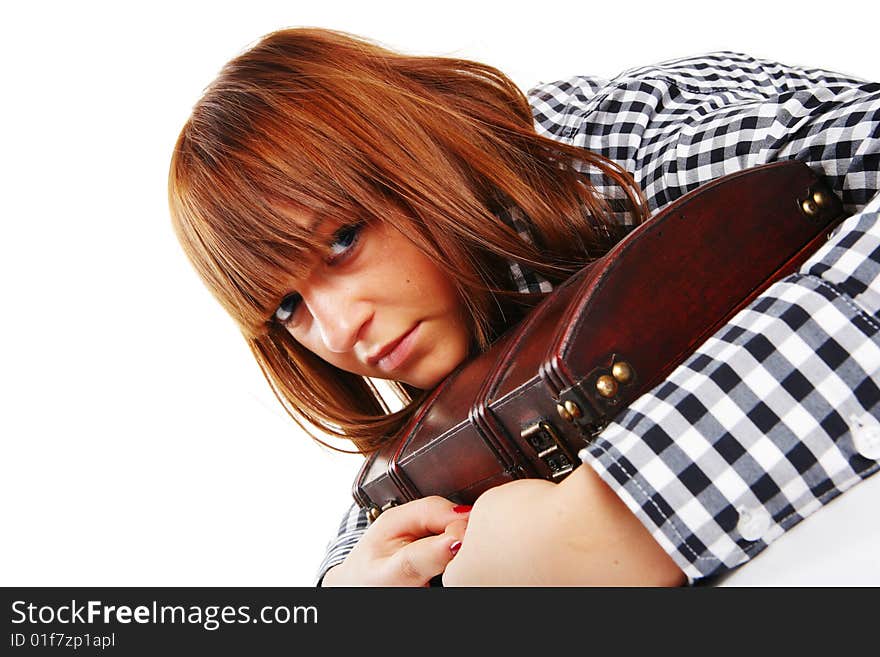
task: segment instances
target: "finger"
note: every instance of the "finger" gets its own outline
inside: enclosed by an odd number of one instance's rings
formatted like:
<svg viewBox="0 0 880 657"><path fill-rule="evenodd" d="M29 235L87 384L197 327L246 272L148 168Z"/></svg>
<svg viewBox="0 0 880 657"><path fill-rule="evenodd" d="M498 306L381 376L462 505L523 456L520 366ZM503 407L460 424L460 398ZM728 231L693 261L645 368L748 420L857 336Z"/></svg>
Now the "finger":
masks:
<svg viewBox="0 0 880 657"><path fill-rule="evenodd" d="M373 524L377 526L375 531L380 531L385 537L399 537L404 536L418 539L432 535L442 534L450 523L467 518L470 507L458 505L444 498L437 496L431 496L406 503L383 512Z"/></svg>
<svg viewBox="0 0 880 657"><path fill-rule="evenodd" d="M464 537L468 522L467 517L455 520L448 525L447 526L444 533L447 535L452 536L461 541Z"/></svg>
<svg viewBox="0 0 880 657"><path fill-rule="evenodd" d="M389 567L393 570L392 581L397 581L402 586L424 585L428 583L430 579L442 573L454 556L460 543L460 537L446 533L438 535L426 537L413 542L398 550L389 560Z"/></svg>

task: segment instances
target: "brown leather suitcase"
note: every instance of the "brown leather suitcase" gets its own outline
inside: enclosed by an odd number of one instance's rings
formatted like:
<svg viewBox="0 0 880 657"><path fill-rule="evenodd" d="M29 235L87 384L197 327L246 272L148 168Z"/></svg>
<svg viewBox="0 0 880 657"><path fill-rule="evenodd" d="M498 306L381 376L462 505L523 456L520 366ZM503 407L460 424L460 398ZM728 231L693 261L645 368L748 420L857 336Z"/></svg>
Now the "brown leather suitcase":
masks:
<svg viewBox="0 0 880 657"><path fill-rule="evenodd" d="M757 167L728 175L695 189L650 218L603 256L557 287L517 325L500 337L487 352L461 365L436 388L395 440L367 458L352 489L356 502L374 518L386 508L428 495L439 495L469 505L486 489L522 477L538 477L560 482L579 462L577 455L624 407L659 382L723 324L773 282L792 272L827 239L831 227L842 219L842 204L817 175L803 163L783 162Z"/></svg>

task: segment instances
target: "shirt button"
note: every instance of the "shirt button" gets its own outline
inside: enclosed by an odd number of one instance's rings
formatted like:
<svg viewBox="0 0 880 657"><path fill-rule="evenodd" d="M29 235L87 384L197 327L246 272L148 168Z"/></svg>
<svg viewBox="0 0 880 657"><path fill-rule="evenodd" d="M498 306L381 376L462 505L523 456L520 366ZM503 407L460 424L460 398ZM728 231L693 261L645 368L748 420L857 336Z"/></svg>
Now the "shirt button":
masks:
<svg viewBox="0 0 880 657"><path fill-rule="evenodd" d="M737 530L742 537L749 541L755 541L761 538L767 531L771 524L771 519L769 514L762 509L754 509L740 508L738 511L740 516L737 525Z"/></svg>
<svg viewBox="0 0 880 657"><path fill-rule="evenodd" d="M867 412L860 417L855 415L850 416L850 423L854 446L858 453L866 458L875 460L880 459L880 422Z"/></svg>

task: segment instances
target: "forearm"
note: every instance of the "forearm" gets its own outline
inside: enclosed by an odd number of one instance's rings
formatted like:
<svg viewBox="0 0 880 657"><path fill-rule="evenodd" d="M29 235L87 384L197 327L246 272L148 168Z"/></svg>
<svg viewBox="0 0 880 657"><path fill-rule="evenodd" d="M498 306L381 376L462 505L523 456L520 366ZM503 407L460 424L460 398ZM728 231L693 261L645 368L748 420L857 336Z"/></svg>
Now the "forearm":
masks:
<svg viewBox="0 0 880 657"><path fill-rule="evenodd" d="M588 466L580 466L559 485L536 479L517 480L487 491L475 502L461 550L446 569L443 580L446 586L671 586L685 582L682 572L608 486Z"/></svg>
<svg viewBox="0 0 880 657"><path fill-rule="evenodd" d="M577 525L583 532L579 535L573 535L567 538L573 548L567 552L571 559L570 563L560 565L560 577L565 578L568 573L577 573L578 581L568 581L572 584L618 586L675 586L683 584L686 578L674 561L658 544L651 534L621 500L619 496L589 467L581 466L556 487L556 495L559 499L559 508L570 514L579 513L584 507L578 500L589 500L585 515Z"/></svg>

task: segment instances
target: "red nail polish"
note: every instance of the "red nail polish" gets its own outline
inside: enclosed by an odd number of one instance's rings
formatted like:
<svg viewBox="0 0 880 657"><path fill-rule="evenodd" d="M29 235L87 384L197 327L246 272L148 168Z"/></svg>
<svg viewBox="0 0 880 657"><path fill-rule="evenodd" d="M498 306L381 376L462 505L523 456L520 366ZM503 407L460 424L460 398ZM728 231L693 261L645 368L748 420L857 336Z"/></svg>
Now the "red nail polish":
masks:
<svg viewBox="0 0 880 657"><path fill-rule="evenodd" d="M461 541L457 540L450 545L450 551L452 552L453 556L457 554L460 549L462 545Z"/></svg>
<svg viewBox="0 0 880 657"><path fill-rule="evenodd" d="M455 505L452 510L457 513L467 513L471 511L472 507L471 505Z"/></svg>

